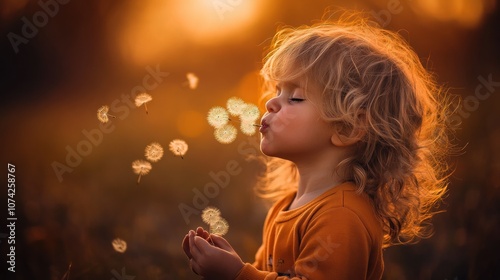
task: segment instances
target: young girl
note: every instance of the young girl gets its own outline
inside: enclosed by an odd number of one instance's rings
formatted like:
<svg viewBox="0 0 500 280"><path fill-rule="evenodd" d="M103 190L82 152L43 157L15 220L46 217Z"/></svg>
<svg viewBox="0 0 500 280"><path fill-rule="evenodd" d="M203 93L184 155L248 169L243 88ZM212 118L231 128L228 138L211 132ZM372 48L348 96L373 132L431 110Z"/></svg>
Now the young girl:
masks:
<svg viewBox="0 0 500 280"><path fill-rule="evenodd" d="M263 231L263 241L253 264L243 262L224 238L210 234L201 228L189 232L184 239L183 248L190 261L191 269L205 279L312 279L381 279L384 269L382 248L395 244L416 242L420 238L430 236L428 221L434 213L432 209L444 194L446 189L444 156L449 144L445 131L447 113L443 101L444 94L405 41L395 34L377 27L362 19L334 22L325 22L295 29L287 28L278 32L266 57L261 73L266 83L266 95L272 91L275 95L266 102L266 111L261 121L261 153L273 158L267 160L268 172L262 195L275 201L267 216Z"/></svg>

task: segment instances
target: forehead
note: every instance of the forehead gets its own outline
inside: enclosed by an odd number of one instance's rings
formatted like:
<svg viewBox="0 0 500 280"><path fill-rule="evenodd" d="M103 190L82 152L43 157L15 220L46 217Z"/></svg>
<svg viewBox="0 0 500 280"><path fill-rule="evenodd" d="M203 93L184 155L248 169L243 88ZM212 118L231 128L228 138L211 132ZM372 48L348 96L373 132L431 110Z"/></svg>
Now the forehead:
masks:
<svg viewBox="0 0 500 280"><path fill-rule="evenodd" d="M274 83L276 83L276 86L287 88L303 88L305 87L305 83L301 80L300 79L296 79L294 80L278 80Z"/></svg>

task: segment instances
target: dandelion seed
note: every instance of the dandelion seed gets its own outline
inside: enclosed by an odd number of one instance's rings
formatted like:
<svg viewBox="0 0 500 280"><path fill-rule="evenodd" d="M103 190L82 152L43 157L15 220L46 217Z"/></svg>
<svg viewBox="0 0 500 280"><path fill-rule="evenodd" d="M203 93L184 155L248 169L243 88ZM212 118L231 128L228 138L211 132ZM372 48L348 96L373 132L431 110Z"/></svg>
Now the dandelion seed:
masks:
<svg viewBox="0 0 500 280"><path fill-rule="evenodd" d="M240 118L242 122L246 121L251 122L253 122L257 120L260 116L260 112L257 106L253 104L247 104L240 115Z"/></svg>
<svg viewBox="0 0 500 280"><path fill-rule="evenodd" d="M188 146L186 142L182 140L178 139L174 139L176 140L172 140L169 144L169 149L174 155L179 156L183 159L183 157L186 153L188 150Z"/></svg>
<svg viewBox="0 0 500 280"><path fill-rule="evenodd" d="M148 114L147 103L152 100L152 96L146 93L141 93L137 95L135 99L135 104L138 108L139 107L143 105L144 105L146 112L146 114Z"/></svg>
<svg viewBox="0 0 500 280"><path fill-rule="evenodd" d="M124 253L126 251L127 247L127 243L123 240L119 238L117 238L112 241L112 245L115 251L116 251L120 253Z"/></svg>
<svg viewBox="0 0 500 280"><path fill-rule="evenodd" d="M228 144L232 142L236 139L237 133L237 128L230 124L227 124L219 128L215 128L214 135L217 141L224 144Z"/></svg>
<svg viewBox="0 0 500 280"><path fill-rule="evenodd" d="M146 175L149 173L152 168L151 163L147 161L143 160L134 160L136 161L132 162L132 168L134 173L139 175L137 182L138 185L140 182L141 176Z"/></svg>
<svg viewBox="0 0 500 280"><path fill-rule="evenodd" d="M220 211L218 208L212 207L206 207L202 212L201 216L203 221L207 224L210 225L214 223L218 220L220 219Z"/></svg>
<svg viewBox="0 0 500 280"><path fill-rule="evenodd" d="M208 113L207 119L209 124L214 127L217 128L221 127L225 125L229 122L229 115L225 108L217 106L212 108L211 108Z"/></svg>
<svg viewBox="0 0 500 280"><path fill-rule="evenodd" d="M188 79L188 84L190 89L196 89L198 85L199 79L194 73L190 72L189 71L186 75L187 81Z"/></svg>
<svg viewBox="0 0 500 280"><path fill-rule="evenodd" d="M162 147L159 143L155 142L152 143L146 146L145 151L145 156L149 161L154 162L155 162L159 161L162 157L164 153L164 151Z"/></svg>
<svg viewBox="0 0 500 280"><path fill-rule="evenodd" d="M243 109L248 105L240 98L236 97L232 97L228 99L227 102L226 106L228 111L231 115L236 116L240 115L243 111Z"/></svg>
<svg viewBox="0 0 500 280"><path fill-rule="evenodd" d="M115 116L108 114L109 108L108 106L104 105L105 106L101 106L97 111L97 117L99 121L103 123L107 123L109 121L109 117L116 118Z"/></svg>
<svg viewBox="0 0 500 280"><path fill-rule="evenodd" d="M223 218L219 217L219 219L212 224L210 224L210 226L209 230L211 234L215 234L221 236L225 235L228 231L229 225L227 221Z"/></svg>
<svg viewBox="0 0 500 280"><path fill-rule="evenodd" d="M247 121L242 121L240 125L240 129L242 133L248 136L252 136L256 133L258 125L254 124L254 123L252 120L251 122Z"/></svg>

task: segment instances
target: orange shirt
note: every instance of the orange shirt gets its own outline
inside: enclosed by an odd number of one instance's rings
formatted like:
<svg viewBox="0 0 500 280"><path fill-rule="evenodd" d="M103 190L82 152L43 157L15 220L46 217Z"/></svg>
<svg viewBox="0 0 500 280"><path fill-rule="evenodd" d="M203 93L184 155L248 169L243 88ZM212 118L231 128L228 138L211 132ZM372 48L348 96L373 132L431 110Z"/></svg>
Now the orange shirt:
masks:
<svg viewBox="0 0 500 280"><path fill-rule="evenodd" d="M382 252L383 232L372 205L368 197L364 194L360 195L355 192L355 186L351 183L344 183L329 190L305 205L292 210L287 210L294 198L296 193L288 195L273 205L268 214L263 228L263 243L256 255L256 260L254 264L247 263L237 275L236 280L274 280L291 279L326 280L347 279L351 280L366 279L381 279L384 265Z"/></svg>

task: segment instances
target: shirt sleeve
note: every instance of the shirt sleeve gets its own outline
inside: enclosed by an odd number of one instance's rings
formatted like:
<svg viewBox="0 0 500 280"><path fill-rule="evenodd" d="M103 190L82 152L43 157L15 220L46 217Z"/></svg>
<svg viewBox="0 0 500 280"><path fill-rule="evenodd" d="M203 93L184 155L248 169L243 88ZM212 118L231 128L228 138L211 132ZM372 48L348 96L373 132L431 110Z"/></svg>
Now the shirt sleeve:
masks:
<svg viewBox="0 0 500 280"><path fill-rule="evenodd" d="M262 271L250 264L245 264L237 276L236 280L284 280L288 279L297 280L331 280L366 279L369 265L370 251L372 241L365 226L356 214L352 211L344 207L340 207L325 211L310 220L305 229L300 244L300 252L294 264L294 275L289 276L280 276L275 272Z"/></svg>
<svg viewBox="0 0 500 280"><path fill-rule="evenodd" d="M262 257L262 252L264 249L264 245L261 245L257 252L255 256L255 260L253 264L252 265L257 268L262 269L264 269L265 265L265 261Z"/></svg>

